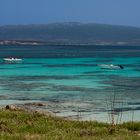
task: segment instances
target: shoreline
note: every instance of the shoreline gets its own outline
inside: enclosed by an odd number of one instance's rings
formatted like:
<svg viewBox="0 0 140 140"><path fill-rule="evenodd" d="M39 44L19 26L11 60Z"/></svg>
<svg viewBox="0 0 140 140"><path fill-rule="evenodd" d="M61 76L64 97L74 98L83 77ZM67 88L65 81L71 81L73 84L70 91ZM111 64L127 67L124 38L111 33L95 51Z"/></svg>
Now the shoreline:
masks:
<svg viewBox="0 0 140 140"><path fill-rule="evenodd" d="M110 120L108 112L90 112L90 113L79 111L78 110L73 112L68 111L68 110L64 112L60 109L60 110L53 108L58 105L57 104L48 102L40 102L30 101L32 102L28 102L13 104L14 103L8 104L6 104L0 105L0 109L7 109L13 111L22 111L36 113L47 116L57 117L68 120L81 121L95 121L103 123L110 123L111 120ZM134 121L135 122L139 122L139 117L140 111L137 111L137 113L133 111L126 111L122 113L122 119L118 122L114 122L117 124L117 123L121 124L125 122L130 122ZM116 115L114 115L114 117L115 121L116 121L118 116ZM48 108L45 107L48 106Z"/></svg>

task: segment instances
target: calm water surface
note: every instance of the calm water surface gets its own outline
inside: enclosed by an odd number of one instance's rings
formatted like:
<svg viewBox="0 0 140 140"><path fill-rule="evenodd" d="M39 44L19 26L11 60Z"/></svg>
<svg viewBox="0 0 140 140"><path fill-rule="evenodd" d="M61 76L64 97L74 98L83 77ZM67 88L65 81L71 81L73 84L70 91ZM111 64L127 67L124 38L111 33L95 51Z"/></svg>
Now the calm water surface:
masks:
<svg viewBox="0 0 140 140"><path fill-rule="evenodd" d="M123 120L131 120L133 113L135 120L140 120L140 51L140 47L136 47L132 46L128 47L114 46L46 46L0 46L0 103L1 105L17 103L20 104L27 102L46 102L50 105L41 109L49 110L55 112L59 116L77 116L78 110L83 120L98 120L107 121L108 117L108 111L110 108L108 104L115 95L116 101L118 101L116 104L116 110L121 108L123 112ZM124 66L124 70L110 70L100 69L97 65L100 64L120 64ZM2 58L11 56L18 57L23 59L22 63L10 64L4 62Z"/></svg>

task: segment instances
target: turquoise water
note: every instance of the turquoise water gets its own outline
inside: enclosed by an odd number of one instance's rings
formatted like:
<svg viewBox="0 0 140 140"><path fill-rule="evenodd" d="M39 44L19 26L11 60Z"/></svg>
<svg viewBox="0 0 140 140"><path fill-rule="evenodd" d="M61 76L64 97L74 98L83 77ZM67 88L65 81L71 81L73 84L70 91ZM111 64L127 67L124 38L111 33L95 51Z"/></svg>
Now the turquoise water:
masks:
<svg viewBox="0 0 140 140"><path fill-rule="evenodd" d="M6 57L9 47L1 50L0 71L0 105L17 103L20 104L27 102L46 102L50 105L42 109L50 110L54 112L59 116L77 116L77 110L80 110L83 119L87 119L88 120L93 119L106 120L109 108L106 103L115 95L117 100L122 100L120 101L124 103L121 107L124 113L125 119L130 120L132 117L128 118L128 113L130 114L135 110L135 120L139 120L140 113L140 57L138 54L139 49L135 48L135 52L127 48L121 52L121 48L116 54L116 50L112 49L109 50L105 48L101 51L91 48L90 55L93 51L94 56L85 56L89 53L84 54L80 51L75 53L75 49L70 50L78 57L70 56L68 51L61 50L62 48L58 51L54 49L50 57L41 57L42 55L45 56L46 52L44 50L40 53L41 49L38 53L34 54L34 48L31 48L31 56L37 56L28 58L26 55L19 56L24 59L21 63L11 64L5 63L2 58L2 56ZM100 69L97 64L120 64L124 66L124 69L120 70L110 70ZM10 47L11 54L17 56L25 51L23 47L18 49L17 53L17 47ZM107 54L105 56L100 54ZM64 55L61 54L65 51ZM118 105L117 103L116 107L117 109ZM46 50L48 53L48 48ZM58 57L51 57L56 56Z"/></svg>

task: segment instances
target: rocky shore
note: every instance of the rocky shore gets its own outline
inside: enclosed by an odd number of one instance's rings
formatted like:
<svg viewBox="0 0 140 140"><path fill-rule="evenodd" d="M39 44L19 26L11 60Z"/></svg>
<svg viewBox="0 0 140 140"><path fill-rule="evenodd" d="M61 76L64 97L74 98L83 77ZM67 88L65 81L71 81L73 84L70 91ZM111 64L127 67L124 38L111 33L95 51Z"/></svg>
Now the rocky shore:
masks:
<svg viewBox="0 0 140 140"><path fill-rule="evenodd" d="M68 101L61 101L53 100L51 101L44 102L40 101L26 101L14 103L13 102L9 102L9 104L6 104L6 102L2 105L0 105L0 109L14 111L20 111L32 113L35 113L47 116L52 116L70 120L87 121L95 121L107 123L110 123L109 115L107 110L103 111L97 110L91 107L94 107L89 105L91 104L85 103L87 104L81 103L76 103ZM132 121L132 111L123 111L122 116L122 117L119 123L127 122ZM134 115L133 121L139 121L139 113L137 110ZM117 118L117 115L114 116Z"/></svg>
<svg viewBox="0 0 140 140"><path fill-rule="evenodd" d="M41 107L46 106L46 104L44 103L34 102L32 103L19 104L15 105L17 104L13 105L7 105L0 108L0 109L4 109L12 111L22 111L32 113L36 113L41 115L50 116L54 116L56 115L52 112L47 111L39 109L38 107L42 106Z"/></svg>

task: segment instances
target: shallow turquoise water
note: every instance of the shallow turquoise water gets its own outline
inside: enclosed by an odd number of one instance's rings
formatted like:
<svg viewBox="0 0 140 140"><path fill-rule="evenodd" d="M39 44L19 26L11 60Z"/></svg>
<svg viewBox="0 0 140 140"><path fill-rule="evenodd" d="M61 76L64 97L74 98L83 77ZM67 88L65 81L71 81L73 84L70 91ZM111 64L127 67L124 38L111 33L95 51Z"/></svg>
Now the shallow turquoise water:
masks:
<svg viewBox="0 0 140 140"><path fill-rule="evenodd" d="M138 55L136 56L129 55L124 57L118 53L118 57L113 55L109 57L95 56L97 57L81 57L73 58L75 57L67 58L69 57L51 58L26 58L22 57L23 59L22 63L12 64L8 64L3 62L1 57L0 64L0 98L1 104L16 103L20 103L34 101L43 101L54 104L52 111L56 110L56 114L60 116L68 116L77 114L77 107L82 113L84 118L91 119L91 118L95 119L93 115L98 114L102 119L102 115L107 113L108 108L105 101L109 101L111 97L115 94L117 99L123 101L123 106L121 106L125 112L132 112L133 109L136 113L136 120L139 120L140 100L140 58ZM124 70L107 70L101 69L96 65L101 63L108 64L120 64L124 66ZM51 110L51 108L47 107L45 109ZM117 104L116 108L119 106Z"/></svg>

